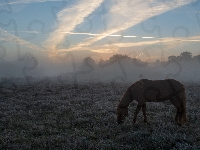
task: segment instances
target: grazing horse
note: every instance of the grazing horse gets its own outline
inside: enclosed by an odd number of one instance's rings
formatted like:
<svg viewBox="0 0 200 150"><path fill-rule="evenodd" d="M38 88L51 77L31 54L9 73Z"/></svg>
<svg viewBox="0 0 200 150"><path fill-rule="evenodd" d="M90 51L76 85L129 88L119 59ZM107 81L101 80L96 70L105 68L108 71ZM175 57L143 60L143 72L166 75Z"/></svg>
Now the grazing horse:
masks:
<svg viewBox="0 0 200 150"><path fill-rule="evenodd" d="M136 119L139 112L141 108L144 116L144 122L147 122L146 111L146 102L160 102L168 100L175 106L177 110L175 118L175 121L180 125L183 123L187 123L186 110L186 101L185 86L179 82L173 79L159 80L155 80L141 79L130 86L124 94L121 99L117 107L117 120L118 124L123 123L124 120L127 115L128 117L128 107L130 103L135 99L138 103L134 116L133 121L133 123L136 123Z"/></svg>

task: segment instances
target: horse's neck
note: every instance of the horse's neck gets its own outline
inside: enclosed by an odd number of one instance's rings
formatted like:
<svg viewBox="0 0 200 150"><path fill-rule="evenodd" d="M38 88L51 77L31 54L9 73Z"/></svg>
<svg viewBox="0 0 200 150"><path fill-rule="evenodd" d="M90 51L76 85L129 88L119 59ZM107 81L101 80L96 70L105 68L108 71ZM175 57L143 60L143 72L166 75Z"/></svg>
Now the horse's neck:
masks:
<svg viewBox="0 0 200 150"><path fill-rule="evenodd" d="M119 105L121 107L128 107L129 105L133 100L130 94L131 94L129 88L122 97L120 102Z"/></svg>

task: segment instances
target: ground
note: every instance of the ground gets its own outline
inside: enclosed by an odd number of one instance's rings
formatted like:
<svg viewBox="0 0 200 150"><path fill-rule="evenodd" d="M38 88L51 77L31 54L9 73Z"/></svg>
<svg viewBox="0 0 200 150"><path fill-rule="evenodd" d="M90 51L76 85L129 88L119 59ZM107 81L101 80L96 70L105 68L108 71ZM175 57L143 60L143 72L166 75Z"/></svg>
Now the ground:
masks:
<svg viewBox="0 0 200 150"><path fill-rule="evenodd" d="M98 82L78 83L77 85L58 82L48 81L39 81L39 82L13 86L5 84L1 85L0 102L0 149L88 149L162 149L200 149L200 126L199 128L200 106L200 84L194 83L185 83L187 96L187 114L189 121L188 125L178 126L174 120L176 110L172 104L168 101L160 103L147 103L147 117L149 124L143 123L143 117L141 112L139 113L136 125L132 124L133 115L136 108L136 102L131 103L129 107L129 115L121 126L116 124L116 107L121 97L131 83L116 83L108 82L106 83Z"/></svg>

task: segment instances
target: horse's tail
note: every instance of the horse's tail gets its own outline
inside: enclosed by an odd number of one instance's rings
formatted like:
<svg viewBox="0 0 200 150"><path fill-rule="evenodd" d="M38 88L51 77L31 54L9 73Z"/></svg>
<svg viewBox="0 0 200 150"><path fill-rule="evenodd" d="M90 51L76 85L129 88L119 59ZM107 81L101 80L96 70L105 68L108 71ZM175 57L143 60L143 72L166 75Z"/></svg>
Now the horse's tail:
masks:
<svg viewBox="0 0 200 150"><path fill-rule="evenodd" d="M181 122L184 123L188 123L188 120L186 114L186 96L185 89L181 94L181 100L180 104L182 109L182 115Z"/></svg>

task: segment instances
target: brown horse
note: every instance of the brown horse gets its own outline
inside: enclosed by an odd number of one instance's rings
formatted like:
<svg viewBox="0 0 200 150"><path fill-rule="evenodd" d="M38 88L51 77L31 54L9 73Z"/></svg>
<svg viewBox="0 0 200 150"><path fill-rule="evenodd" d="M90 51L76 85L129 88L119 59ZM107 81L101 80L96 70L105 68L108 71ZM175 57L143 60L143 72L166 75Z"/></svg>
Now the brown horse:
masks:
<svg viewBox="0 0 200 150"><path fill-rule="evenodd" d="M187 123L186 110L186 98L185 89L184 85L177 81L173 79L159 80L155 80L141 79L130 86L124 94L121 99L117 107L117 120L118 124L123 123L123 121L128 114L128 107L130 103L135 99L138 103L134 116L133 123L136 123L136 119L139 112L141 108L144 116L144 122L147 122L146 111L146 102L160 102L168 100L175 106L177 110L175 118L175 121L180 125L183 123Z"/></svg>

